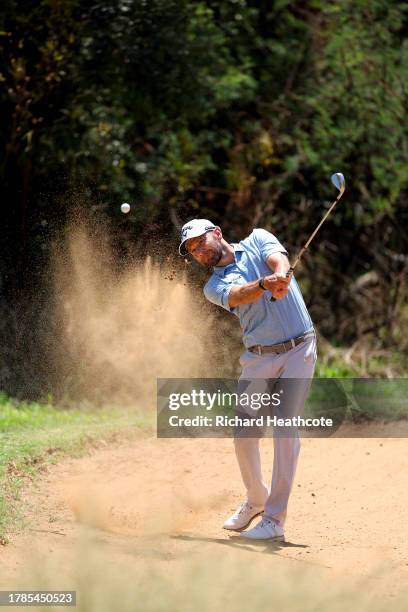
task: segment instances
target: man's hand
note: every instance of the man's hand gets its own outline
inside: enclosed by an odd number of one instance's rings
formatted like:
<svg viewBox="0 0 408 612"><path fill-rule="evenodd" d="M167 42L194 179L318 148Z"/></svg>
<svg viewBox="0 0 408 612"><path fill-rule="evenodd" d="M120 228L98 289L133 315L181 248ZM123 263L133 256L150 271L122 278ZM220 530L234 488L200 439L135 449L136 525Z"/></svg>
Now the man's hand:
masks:
<svg viewBox="0 0 408 612"><path fill-rule="evenodd" d="M271 292L274 299L281 299L285 297L289 290L289 284L293 274L291 272L288 278L286 275L289 271L290 267L288 256L282 252L277 252L270 255L269 256L266 261L273 273L265 278L270 280L264 283L266 288Z"/></svg>
<svg viewBox="0 0 408 612"><path fill-rule="evenodd" d="M293 274L288 275L279 273L275 273L265 277L264 280L264 285L266 289L270 291L273 297L278 300L284 298L287 294L289 290L289 285Z"/></svg>

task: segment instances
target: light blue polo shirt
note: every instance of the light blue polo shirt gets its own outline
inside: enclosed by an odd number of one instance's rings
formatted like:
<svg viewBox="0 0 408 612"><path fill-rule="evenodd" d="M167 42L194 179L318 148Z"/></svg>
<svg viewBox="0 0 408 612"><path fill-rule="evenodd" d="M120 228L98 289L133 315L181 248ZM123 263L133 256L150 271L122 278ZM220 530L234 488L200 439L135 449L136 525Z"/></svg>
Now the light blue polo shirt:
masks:
<svg viewBox="0 0 408 612"><path fill-rule="evenodd" d="M263 229L258 228L253 230L251 234L238 244L233 244L235 256L235 262L222 267L213 267L213 273L204 287L204 294L207 299L217 305L221 306L238 317L243 331L243 342L246 348L256 345L270 345L286 341L301 335L314 327L308 312L299 287L294 276L290 282L288 294L284 298L274 302L270 302L271 294L268 290L255 302L230 308L228 301L229 293L233 285L250 282L273 273L266 262L268 256L277 252L288 254L286 250L274 235Z"/></svg>

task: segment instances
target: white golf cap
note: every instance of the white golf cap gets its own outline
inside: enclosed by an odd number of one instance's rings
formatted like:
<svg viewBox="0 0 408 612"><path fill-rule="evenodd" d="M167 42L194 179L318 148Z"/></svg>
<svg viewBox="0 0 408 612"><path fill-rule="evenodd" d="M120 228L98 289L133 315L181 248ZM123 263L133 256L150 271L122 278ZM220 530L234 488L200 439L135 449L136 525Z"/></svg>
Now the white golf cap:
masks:
<svg viewBox="0 0 408 612"><path fill-rule="evenodd" d="M217 227L210 221L206 219L194 219L184 224L181 231L181 242L179 246L179 254L183 256L187 254L185 250L182 249L183 245L188 239L192 238L197 237Z"/></svg>

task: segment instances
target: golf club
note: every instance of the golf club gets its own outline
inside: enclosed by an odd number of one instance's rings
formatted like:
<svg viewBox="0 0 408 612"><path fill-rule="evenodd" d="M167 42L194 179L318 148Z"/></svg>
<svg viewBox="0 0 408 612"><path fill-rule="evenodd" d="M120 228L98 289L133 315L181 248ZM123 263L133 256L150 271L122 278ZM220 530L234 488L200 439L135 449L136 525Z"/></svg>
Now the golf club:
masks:
<svg viewBox="0 0 408 612"><path fill-rule="evenodd" d="M293 272L307 248L308 248L313 239L324 222L330 214L342 196L345 190L345 179L343 174L339 172L335 172L331 177L331 183L335 186L339 193L336 199L325 214L322 219L298 254L294 262L290 267L287 273L286 272L286 277L289 277ZM270 301L275 301L277 299L272 296Z"/></svg>

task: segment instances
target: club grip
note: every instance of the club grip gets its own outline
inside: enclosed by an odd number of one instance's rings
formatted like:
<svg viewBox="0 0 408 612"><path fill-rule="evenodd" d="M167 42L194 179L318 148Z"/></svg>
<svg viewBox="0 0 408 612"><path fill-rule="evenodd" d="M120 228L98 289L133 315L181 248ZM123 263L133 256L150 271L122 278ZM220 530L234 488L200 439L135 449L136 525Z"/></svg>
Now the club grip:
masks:
<svg viewBox="0 0 408 612"><path fill-rule="evenodd" d="M286 277L288 277L293 273L294 267L291 266L286 274ZM271 295L270 301L273 302L277 301L278 300Z"/></svg>

